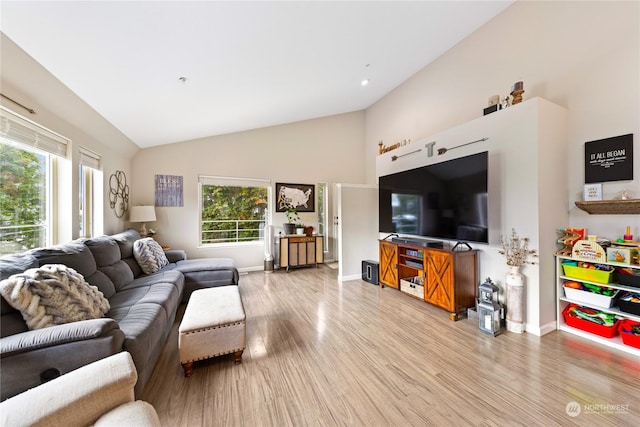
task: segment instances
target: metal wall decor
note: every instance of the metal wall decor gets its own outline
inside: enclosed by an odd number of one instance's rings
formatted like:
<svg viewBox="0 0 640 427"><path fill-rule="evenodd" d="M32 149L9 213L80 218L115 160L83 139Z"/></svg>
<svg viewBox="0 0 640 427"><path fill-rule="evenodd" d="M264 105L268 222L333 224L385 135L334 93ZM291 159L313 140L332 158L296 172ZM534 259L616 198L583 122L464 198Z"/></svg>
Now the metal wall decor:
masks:
<svg viewBox="0 0 640 427"><path fill-rule="evenodd" d="M115 173L111 174L109 180L110 192L109 196L110 206L114 211L117 218L122 218L127 211L129 206L129 187L127 183L126 176L124 171L116 171Z"/></svg>

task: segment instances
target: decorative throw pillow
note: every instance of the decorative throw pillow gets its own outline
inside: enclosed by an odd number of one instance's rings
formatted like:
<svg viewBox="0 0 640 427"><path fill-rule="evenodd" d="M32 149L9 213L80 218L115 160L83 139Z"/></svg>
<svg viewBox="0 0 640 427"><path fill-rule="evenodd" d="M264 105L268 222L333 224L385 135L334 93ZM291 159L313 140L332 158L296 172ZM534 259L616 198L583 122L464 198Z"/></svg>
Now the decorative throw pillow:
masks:
<svg viewBox="0 0 640 427"><path fill-rule="evenodd" d="M51 326L103 317L110 308L109 302L97 288L88 284L81 275L71 268L61 264L48 264L38 268L33 268L12 276L0 282L0 293L10 305L20 311L29 329L39 329Z"/></svg>
<svg viewBox="0 0 640 427"><path fill-rule="evenodd" d="M157 272L163 267L169 264L169 262L161 246L152 238L143 238L134 242L133 249L134 257L145 274L151 274Z"/></svg>

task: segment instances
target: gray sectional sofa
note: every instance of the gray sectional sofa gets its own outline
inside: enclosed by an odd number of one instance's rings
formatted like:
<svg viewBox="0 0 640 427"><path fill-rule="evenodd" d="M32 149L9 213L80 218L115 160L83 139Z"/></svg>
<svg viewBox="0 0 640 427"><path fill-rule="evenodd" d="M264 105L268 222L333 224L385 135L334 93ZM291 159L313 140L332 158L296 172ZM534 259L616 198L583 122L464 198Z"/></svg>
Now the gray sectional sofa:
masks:
<svg viewBox="0 0 640 427"><path fill-rule="evenodd" d="M165 252L169 263L156 273L145 275L134 257L133 244L141 236L135 231L129 230L115 235L74 241L66 244L0 257L0 279L5 279L16 273L48 264L63 264L79 272L88 283L97 287L109 301L110 308L104 318L80 321L41 329L29 330L20 312L11 307L2 297L0 325L1 401L62 374L124 350L131 354L138 373L138 381L135 387L136 396L140 395L154 368L174 322L179 304L187 300L192 291L205 287L237 285L239 276L232 260L223 258L187 260L183 250L170 250Z"/></svg>

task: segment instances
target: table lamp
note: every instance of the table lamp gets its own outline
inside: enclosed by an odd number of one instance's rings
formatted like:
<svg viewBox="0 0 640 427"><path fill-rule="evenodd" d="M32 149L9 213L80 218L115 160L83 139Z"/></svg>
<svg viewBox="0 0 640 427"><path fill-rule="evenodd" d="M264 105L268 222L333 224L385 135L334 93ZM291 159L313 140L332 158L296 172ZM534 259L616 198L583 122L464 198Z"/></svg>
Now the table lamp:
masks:
<svg viewBox="0 0 640 427"><path fill-rule="evenodd" d="M134 223L138 222L142 223L139 233L143 237L147 236L146 222L156 221L155 206L132 206L130 210L130 222Z"/></svg>

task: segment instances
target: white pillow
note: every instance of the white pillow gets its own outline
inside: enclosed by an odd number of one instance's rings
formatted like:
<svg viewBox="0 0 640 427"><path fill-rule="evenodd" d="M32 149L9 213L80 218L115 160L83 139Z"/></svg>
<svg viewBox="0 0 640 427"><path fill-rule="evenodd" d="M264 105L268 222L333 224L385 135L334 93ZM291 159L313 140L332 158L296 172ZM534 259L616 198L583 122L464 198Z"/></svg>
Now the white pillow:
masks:
<svg viewBox="0 0 640 427"><path fill-rule="evenodd" d="M169 264L167 257L160 245L152 238L146 238L140 239L134 242L133 247L133 253L136 260L145 274L151 274L157 272L165 266Z"/></svg>
<svg viewBox="0 0 640 427"><path fill-rule="evenodd" d="M16 309L20 311L30 330L37 329L79 321L103 317L108 311L110 307L109 302L98 288L87 283L82 276L73 269L61 264L48 264L38 268L29 269L22 273L16 274L0 282L0 292L7 302Z"/></svg>

